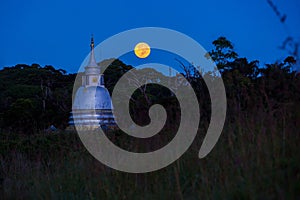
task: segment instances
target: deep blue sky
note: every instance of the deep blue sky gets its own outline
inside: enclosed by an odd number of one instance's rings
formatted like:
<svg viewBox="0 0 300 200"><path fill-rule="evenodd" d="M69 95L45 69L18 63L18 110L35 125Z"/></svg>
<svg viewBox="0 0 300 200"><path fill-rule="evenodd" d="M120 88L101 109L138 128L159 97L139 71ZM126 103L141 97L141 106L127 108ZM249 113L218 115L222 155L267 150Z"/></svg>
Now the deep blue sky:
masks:
<svg viewBox="0 0 300 200"><path fill-rule="evenodd" d="M0 6L0 67L11 66L22 63L28 64L37 63L43 66L48 64L58 68L62 68L70 72L76 72L84 58L89 52L90 34L94 33L96 45L108 37L128 29L150 26L170 28L179 31L192 37L208 50L212 48L211 42L219 36L224 36L232 41L238 54L251 60L256 59L260 60L262 64L268 62L273 62L279 59L283 59L289 54L277 48L289 34L294 37L300 37L300 0L273 0L282 14L287 14L286 24L288 28L288 33L268 4L266 0L253 0L249 1L229 0L166 1L162 0L140 1L115 1L111 0L103 1L73 1L51 0L47 1L39 0L11 0L9 1L1 1Z"/></svg>

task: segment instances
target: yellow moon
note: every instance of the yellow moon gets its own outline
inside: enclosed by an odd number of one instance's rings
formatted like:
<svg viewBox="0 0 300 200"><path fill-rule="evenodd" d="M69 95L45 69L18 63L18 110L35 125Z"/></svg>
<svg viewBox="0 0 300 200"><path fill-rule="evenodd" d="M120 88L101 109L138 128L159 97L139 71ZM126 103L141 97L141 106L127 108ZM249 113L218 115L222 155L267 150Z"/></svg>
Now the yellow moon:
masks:
<svg viewBox="0 0 300 200"><path fill-rule="evenodd" d="M145 58L149 56L151 49L150 51L150 47L147 43L143 42L141 42L137 44L134 49L135 55L140 58Z"/></svg>

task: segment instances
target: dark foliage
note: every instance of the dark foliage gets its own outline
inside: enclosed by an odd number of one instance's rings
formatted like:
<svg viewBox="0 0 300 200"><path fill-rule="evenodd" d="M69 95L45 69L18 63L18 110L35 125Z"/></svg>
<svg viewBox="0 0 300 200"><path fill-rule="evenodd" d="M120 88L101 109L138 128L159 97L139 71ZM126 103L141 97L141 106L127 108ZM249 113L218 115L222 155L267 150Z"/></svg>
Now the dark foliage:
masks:
<svg viewBox="0 0 300 200"><path fill-rule="evenodd" d="M1 82L0 91L0 121L2 129L8 129L17 132L30 134L47 128L52 124L60 128L65 128L67 124L67 120L71 105L71 97L73 85L76 75L77 74L66 74L66 71L61 69L56 70L53 66L46 66L42 67L37 64L27 65L21 64L13 67L6 67L0 71L0 78Z"/></svg>

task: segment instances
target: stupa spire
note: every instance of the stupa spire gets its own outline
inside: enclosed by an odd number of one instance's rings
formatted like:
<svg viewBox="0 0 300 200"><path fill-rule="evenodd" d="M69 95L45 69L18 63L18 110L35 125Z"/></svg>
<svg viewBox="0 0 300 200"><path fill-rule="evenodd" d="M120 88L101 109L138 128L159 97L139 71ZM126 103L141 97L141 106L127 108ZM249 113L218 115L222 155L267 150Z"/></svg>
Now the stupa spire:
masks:
<svg viewBox="0 0 300 200"><path fill-rule="evenodd" d="M94 38L92 34L91 39L90 45L91 51L89 57L89 61L86 67L85 68L85 75L82 80L82 85L87 86L85 87L92 86L99 86L104 87L104 81L103 74L101 74L101 70L95 59L94 48Z"/></svg>
<svg viewBox="0 0 300 200"><path fill-rule="evenodd" d="M94 38L92 33L91 37L91 41L90 46L91 50L89 62L87 67L98 67L98 66L95 59L94 50Z"/></svg>
<svg viewBox="0 0 300 200"><path fill-rule="evenodd" d="M91 52L94 48L94 37L92 33L91 38L91 42L90 46L91 48Z"/></svg>

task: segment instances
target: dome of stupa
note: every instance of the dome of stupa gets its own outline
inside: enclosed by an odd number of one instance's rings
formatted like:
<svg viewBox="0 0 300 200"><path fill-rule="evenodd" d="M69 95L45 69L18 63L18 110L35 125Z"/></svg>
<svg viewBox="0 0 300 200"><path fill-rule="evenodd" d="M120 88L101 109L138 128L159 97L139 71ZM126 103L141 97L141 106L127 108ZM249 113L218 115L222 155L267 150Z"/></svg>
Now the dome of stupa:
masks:
<svg viewBox="0 0 300 200"><path fill-rule="evenodd" d="M103 87L99 86L93 86L87 87L81 86L77 91L74 100L73 105L73 109L83 109L87 110L102 109L113 109L111 100L110 95L107 89Z"/></svg>

